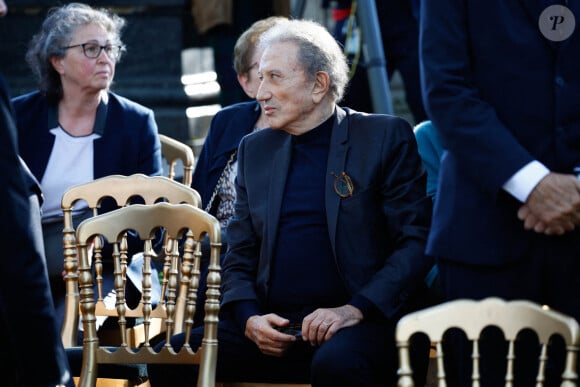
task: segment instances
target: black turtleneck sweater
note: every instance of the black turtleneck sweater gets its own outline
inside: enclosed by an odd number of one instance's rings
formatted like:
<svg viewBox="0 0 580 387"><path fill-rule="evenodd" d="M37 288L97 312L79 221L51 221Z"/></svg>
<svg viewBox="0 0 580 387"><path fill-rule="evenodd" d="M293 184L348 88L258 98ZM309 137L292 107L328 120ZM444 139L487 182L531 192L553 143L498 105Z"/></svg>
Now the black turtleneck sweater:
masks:
<svg viewBox="0 0 580 387"><path fill-rule="evenodd" d="M306 315L319 307L333 307L343 305L350 299L341 280L333 254L327 226L325 199L325 185L329 147L334 115L319 126L301 135L292 137L292 156L282 203L278 228L277 240L271 265L269 298L267 302L269 311L298 322Z"/></svg>

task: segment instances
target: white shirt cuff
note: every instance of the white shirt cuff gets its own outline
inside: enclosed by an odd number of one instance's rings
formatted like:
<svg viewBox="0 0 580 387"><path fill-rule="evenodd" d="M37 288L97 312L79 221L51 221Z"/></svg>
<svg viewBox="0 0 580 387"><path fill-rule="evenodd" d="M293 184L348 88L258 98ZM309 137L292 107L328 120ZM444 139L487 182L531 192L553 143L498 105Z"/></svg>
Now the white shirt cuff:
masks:
<svg viewBox="0 0 580 387"><path fill-rule="evenodd" d="M526 165L517 172L503 185L503 189L509 193L521 202L524 203L534 188L544 177L550 173L550 170L538 161L534 160Z"/></svg>

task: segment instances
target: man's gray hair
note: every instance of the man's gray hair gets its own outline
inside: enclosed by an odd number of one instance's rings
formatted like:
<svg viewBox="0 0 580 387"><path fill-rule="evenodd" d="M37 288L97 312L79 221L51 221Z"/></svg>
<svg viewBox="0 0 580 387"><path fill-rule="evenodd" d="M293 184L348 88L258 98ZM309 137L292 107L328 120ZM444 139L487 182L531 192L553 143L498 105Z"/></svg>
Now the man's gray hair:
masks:
<svg viewBox="0 0 580 387"><path fill-rule="evenodd" d="M307 76L314 80L317 72L322 71L326 72L330 78L330 89L337 102L341 100L349 79L349 70L346 58L339 44L325 27L314 21L296 19L275 26L264 33L260 38L260 45L266 48L269 44L289 42L298 45L298 62L303 66Z"/></svg>

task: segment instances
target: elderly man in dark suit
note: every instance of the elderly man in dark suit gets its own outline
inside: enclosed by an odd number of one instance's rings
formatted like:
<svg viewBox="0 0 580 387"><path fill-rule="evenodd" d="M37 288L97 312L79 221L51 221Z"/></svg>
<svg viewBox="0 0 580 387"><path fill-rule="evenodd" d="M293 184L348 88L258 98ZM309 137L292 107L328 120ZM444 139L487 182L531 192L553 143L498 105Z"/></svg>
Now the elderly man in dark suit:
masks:
<svg viewBox="0 0 580 387"><path fill-rule="evenodd" d="M67 360L56 324L53 305L49 288L43 247L39 205L40 191L36 181L18 156L16 134L8 92L4 79L0 76L0 194L0 202L3 207L0 218L0 244L2 248L2 256L0 260L0 270L2 277L0 284L0 371L2 375L2 384L8 386L54 386L68 383L72 383ZM0 0L0 16L4 15L7 9L5 3Z"/></svg>
<svg viewBox="0 0 580 387"><path fill-rule="evenodd" d="M439 186L427 252L439 258L441 277L448 299L495 296L511 299L528 299L551 307L580 319L580 198L580 182L573 173L580 164L580 71L580 35L577 24L580 19L580 3L576 1L531 0L505 1L439 0L423 2L421 18L421 56L424 96L430 118L441 133L446 151L442 159Z"/></svg>
<svg viewBox="0 0 580 387"><path fill-rule="evenodd" d="M271 381L277 380L310 382L314 386L368 386L393 382L396 363L394 329L397 318L408 309L432 262L424 253L431 211L431 200L425 193L425 176L411 127L403 119L384 115L369 115L338 107L336 103L341 97L348 79L348 69L341 49L327 30L315 22L293 20L273 27L261 37L261 44L265 49L259 65L260 87L257 95L270 127L245 137L239 145L235 213L228 227L229 247L223 266L223 314L219 331L218 380ZM199 338L193 338L193 346L199 345Z"/></svg>

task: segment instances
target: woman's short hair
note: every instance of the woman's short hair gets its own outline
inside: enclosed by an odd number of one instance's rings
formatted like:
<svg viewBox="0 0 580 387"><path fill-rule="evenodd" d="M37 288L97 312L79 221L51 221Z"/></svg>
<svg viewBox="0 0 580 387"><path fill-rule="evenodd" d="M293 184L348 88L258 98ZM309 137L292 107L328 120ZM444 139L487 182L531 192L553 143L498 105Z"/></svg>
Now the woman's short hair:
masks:
<svg viewBox="0 0 580 387"><path fill-rule="evenodd" d="M256 21L245 31L238 38L234 47L234 69L238 75L248 73L254 65L254 63L250 63L257 47L260 36L266 31L276 24L283 22L288 21L288 18L281 16L273 16Z"/></svg>
<svg viewBox="0 0 580 387"><path fill-rule="evenodd" d="M46 18L43 22L39 32L33 36L26 54L26 61L30 67L37 81L38 88L50 101L57 101L62 99L63 91L60 76L52 66L50 59L54 57L60 58L65 56L67 47L71 42L72 36L79 27L87 25L98 25L104 28L112 37L112 44L123 46L120 37L121 32L126 20L104 8L97 9L81 3L71 3L60 7L56 7L49 10Z"/></svg>

